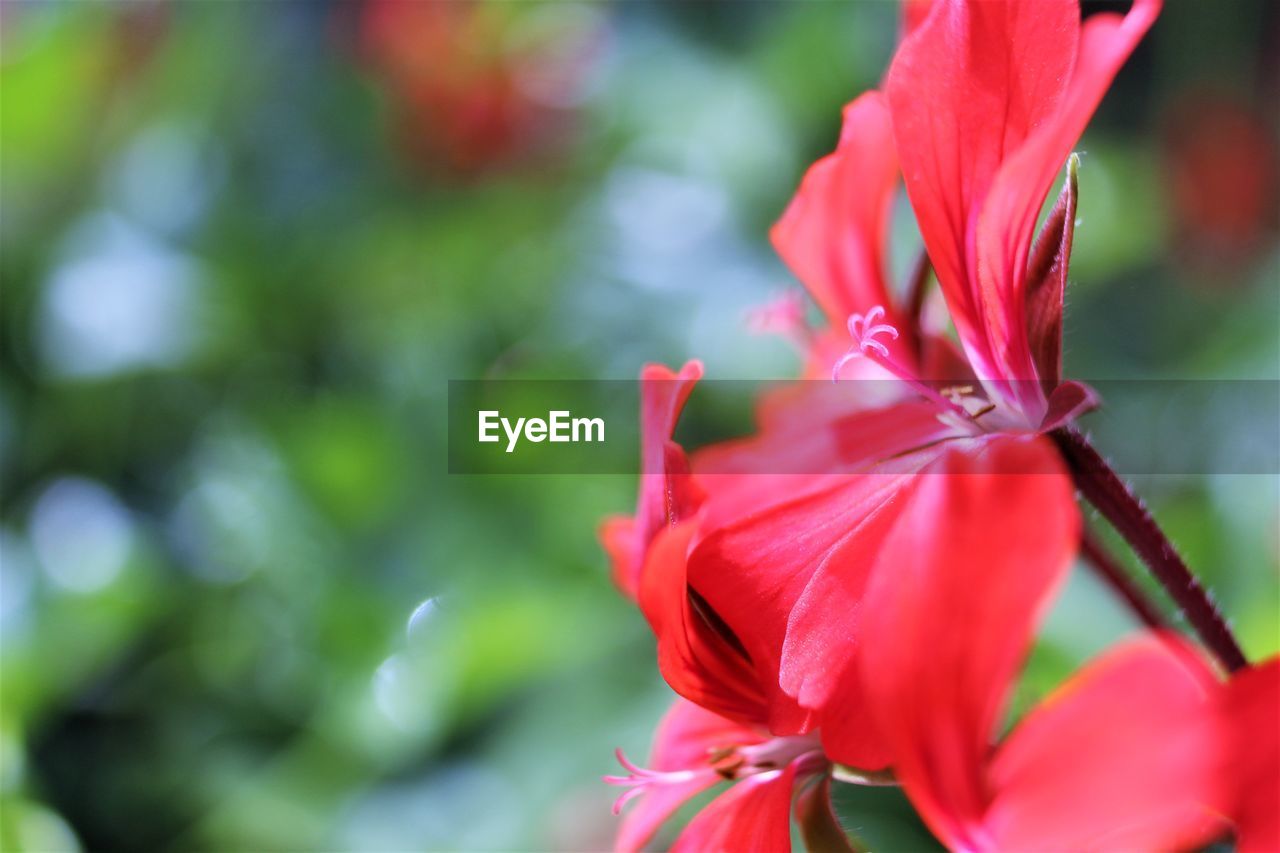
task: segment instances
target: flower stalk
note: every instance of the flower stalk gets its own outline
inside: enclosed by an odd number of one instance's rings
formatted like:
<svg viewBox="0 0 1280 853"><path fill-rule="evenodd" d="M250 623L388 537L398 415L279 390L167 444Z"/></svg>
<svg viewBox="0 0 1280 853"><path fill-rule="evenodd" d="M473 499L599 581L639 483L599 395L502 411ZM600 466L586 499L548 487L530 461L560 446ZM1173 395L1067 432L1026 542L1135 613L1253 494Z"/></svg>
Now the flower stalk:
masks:
<svg viewBox="0 0 1280 853"><path fill-rule="evenodd" d="M1053 431L1051 435L1067 462L1076 485L1082 494L1112 525L1129 544L1184 614L1195 632L1228 671L1234 672L1246 666L1247 661L1236 639L1207 591L1190 569L1138 497L1077 429L1066 427Z"/></svg>

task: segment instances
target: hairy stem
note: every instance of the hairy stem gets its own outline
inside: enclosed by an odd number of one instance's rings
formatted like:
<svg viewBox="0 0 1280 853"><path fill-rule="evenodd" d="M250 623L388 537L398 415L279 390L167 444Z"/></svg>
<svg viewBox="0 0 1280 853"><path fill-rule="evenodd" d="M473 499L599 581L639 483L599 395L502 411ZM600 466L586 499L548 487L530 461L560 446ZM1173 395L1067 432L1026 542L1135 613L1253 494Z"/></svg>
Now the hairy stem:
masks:
<svg viewBox="0 0 1280 853"><path fill-rule="evenodd" d="M1246 666L1247 661L1239 645L1207 591L1191 571L1141 501L1080 432L1070 426L1050 433L1067 462L1077 487L1129 544L1181 610L1196 633L1227 670L1234 671Z"/></svg>

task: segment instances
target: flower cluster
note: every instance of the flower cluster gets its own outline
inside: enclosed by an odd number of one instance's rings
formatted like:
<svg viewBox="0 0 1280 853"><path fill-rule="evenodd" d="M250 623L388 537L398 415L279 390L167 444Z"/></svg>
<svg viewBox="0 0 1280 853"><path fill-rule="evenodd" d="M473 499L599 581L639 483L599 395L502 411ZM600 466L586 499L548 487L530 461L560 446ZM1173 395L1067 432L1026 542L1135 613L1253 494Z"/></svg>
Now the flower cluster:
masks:
<svg viewBox="0 0 1280 853"><path fill-rule="evenodd" d="M848 848L829 801L832 779L900 785L934 835L953 850L1189 849L1234 833L1241 850L1280 850L1280 660L1248 665L1223 621L1139 502L1071 424L1097 402L1088 386L1061 377L1062 308L1076 214L1075 143L1116 73L1159 14L1159 0L1137 0L1126 14L1081 15L1077 0L908 0L902 41L882 86L848 104L837 150L812 166L771 238L828 320L813 330L790 302L765 313L756 325L788 334L804 348L807 378L836 377L770 393L761 402L758 434L689 455L672 438L676 421L703 369L694 361L676 372L651 364L642 373L642 474L635 515L605 520L600 532L618 584L637 604L656 635L659 670L680 697L659 727L647 769L619 755L627 774L606 779L625 788L617 849L640 849L684 802L725 781L730 785L692 819L675 842L679 850L789 850L793 814L810 848ZM1085 666L1043 702L1010 722L1012 687L1042 618L1081 550L1106 572L1109 561L1083 530L1076 491L1095 504L1167 585L1201 642L1169 629L1112 568L1116 588L1136 605L1147 627ZM917 281L896 294L884 277L890 202L903 184L926 248ZM844 380L854 375L892 380L893 394L868 395ZM1065 161L1067 181L1037 237L1035 222ZM957 335L950 337L928 303L941 298ZM925 292L932 269L941 295Z"/></svg>

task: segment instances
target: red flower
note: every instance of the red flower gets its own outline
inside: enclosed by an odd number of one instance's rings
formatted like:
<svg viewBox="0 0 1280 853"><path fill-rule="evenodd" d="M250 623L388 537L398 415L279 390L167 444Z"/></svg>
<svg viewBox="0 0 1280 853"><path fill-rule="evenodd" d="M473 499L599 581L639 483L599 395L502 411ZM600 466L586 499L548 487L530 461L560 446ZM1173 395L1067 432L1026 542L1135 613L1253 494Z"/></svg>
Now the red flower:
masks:
<svg viewBox="0 0 1280 853"><path fill-rule="evenodd" d="M651 769L611 779L645 794L619 831L618 849L638 849L681 803L725 779L736 784L698 815L681 836L678 849L781 849L787 845L790 805L797 787L808 830L833 827L825 789L829 758L867 769L890 766L930 827L953 849L1183 848L1208 842L1236 821L1243 849L1265 850L1280 830L1273 806L1280 794L1280 748L1274 723L1280 703L1280 660L1240 674L1223 686L1212 669L1181 640L1153 634L1124 644L1087 668L1024 718L994 751L990 745L1032 634L1072 562L1080 523L1071 485L1055 452L1041 438L992 436L959 443L932 457L921 473L794 478L760 517L725 509L750 506L744 485L768 478L723 479L724 488L658 534L646 554L638 599L658 638L661 669L676 691L718 714L678 701L656 736ZM729 570L737 547L774 581L763 593L746 563L725 585L746 584L742 596L713 606L689 573L692 568ZM808 718L793 735L768 720L771 678L820 708L821 745ZM780 651L766 657L773 609L788 607ZM754 605L756 630L735 633L737 609ZM850 525L835 516L839 506L856 520Z"/></svg>
<svg viewBox="0 0 1280 853"><path fill-rule="evenodd" d="M1029 523L1063 510L1044 501L1065 499L1074 512L1071 484L1053 446L1033 434L1056 428L1093 403L1086 388L1059 379L1062 295L1075 215L1074 170L1032 256L1029 238L1049 184L1119 64L1149 25L1157 5L1141 0L1128 17L1094 16L1082 30L1075 2L1046 3L1044 21L1013 1L972 4L939 0L912 27L888 76L888 100L873 92L849 105L838 150L813 166L773 235L775 244L834 324L848 311L850 353L835 363L837 375L849 358L874 364L919 394L880 408L808 389L765 401L760 436L706 452L695 458L694 473L707 491L700 532L686 559L688 583L738 638L767 685L771 722L778 731L803 731L821 717L825 737L842 724L825 720L838 679L831 664L833 643L851 655L865 632L857 599L871 581L878 542L896 522L948 447L983 458L995 471L1036 473ZM893 301L884 280L882 247L896 172L895 139L914 207L967 357L961 359L937 332L924 327L918 305ZM889 758L883 744L865 736L856 749L844 738L836 757L862 767L881 767ZM1048 566L1070 558L1076 548L1072 535L1041 556ZM997 551L1008 525L993 516L979 525ZM726 485L726 473L757 475L755 488ZM1014 454L996 437L1029 434ZM940 549L935 557L965 563L966 553ZM847 696L841 708L866 705Z"/></svg>
<svg viewBox="0 0 1280 853"><path fill-rule="evenodd" d="M1213 270L1210 280L1220 288L1222 267L1230 269L1252 258L1268 244L1268 237L1275 227L1280 184L1280 155L1275 134L1263 113L1235 102L1224 94L1207 91L1183 96L1170 112L1164 132L1164 167L1179 259L1194 261L1205 271Z"/></svg>
<svg viewBox="0 0 1280 853"><path fill-rule="evenodd" d="M860 375L902 379L887 395L811 383L770 393L760 403L758 436L701 450L691 463L669 438L695 372L646 368L646 379L665 378L666 391L644 390L644 473L635 521L609 521L603 533L621 583L636 599L657 636L659 668L675 692L716 716L701 721L677 709L658 735L653 769L619 780L649 792L623 835L637 844L682 801L724 777L740 780L685 830L699 847L786 838L784 817L800 776L822 776L815 813L829 814L823 787L829 760L871 773L891 768L939 839L958 849L1182 846L1206 842L1235 822L1243 845L1261 848L1276 836L1277 738L1277 664L1245 671L1225 684L1187 643L1155 632L1122 646L1081 672L993 747L1013 682L1035 627L1076 554L1081 524L1064 458L1045 436L1093 404L1089 390L1060 378L1062 302L1075 218L1075 164L1034 248L1031 233L1050 184L1110 81L1158 12L1158 0L1138 0L1127 16L1094 15L1082 28L1075 0L1038 3L937 1L909 6L906 39L888 75L885 97L871 92L848 106L838 151L814 165L773 234L774 243L827 315L831 328L815 334L784 304L756 324L786 330L805 345L809 377L857 363ZM964 352L956 351L923 307L919 288L896 300L884 277L884 239L900 161L915 214Z"/></svg>

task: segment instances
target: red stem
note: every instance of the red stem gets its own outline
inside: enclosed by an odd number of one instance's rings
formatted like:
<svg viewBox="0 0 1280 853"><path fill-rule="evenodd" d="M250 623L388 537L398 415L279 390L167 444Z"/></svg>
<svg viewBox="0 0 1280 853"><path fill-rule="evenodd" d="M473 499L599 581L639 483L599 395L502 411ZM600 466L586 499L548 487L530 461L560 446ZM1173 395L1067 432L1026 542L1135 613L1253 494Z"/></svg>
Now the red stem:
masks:
<svg viewBox="0 0 1280 853"><path fill-rule="evenodd" d="M1130 545L1182 611L1199 637L1230 672L1245 667L1248 661L1208 592L1191 571L1138 497L1076 429L1065 427L1050 433L1067 462L1079 491L1113 526Z"/></svg>

